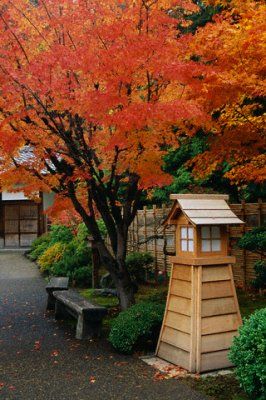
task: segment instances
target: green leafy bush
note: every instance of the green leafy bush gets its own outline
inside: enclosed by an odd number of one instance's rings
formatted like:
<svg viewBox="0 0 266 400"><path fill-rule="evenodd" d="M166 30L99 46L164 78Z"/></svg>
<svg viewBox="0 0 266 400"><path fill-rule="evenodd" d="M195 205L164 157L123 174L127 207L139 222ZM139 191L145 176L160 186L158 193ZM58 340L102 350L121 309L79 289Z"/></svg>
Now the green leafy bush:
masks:
<svg viewBox="0 0 266 400"><path fill-rule="evenodd" d="M245 320L243 325L239 329L239 336L235 337L229 355L230 360L236 365L236 374L241 386L250 397L255 400L265 400L266 390L266 308L254 312L249 319Z"/></svg>
<svg viewBox="0 0 266 400"><path fill-rule="evenodd" d="M127 269L133 281L137 282L138 283L143 283L146 281L146 277L151 268L154 259L153 257L150 253L146 252L142 253L138 252L131 252L126 258L126 263Z"/></svg>
<svg viewBox="0 0 266 400"><path fill-rule="evenodd" d="M266 226L262 226L254 229L251 231L244 234L242 238L238 242L238 246L243 249L259 254L261 256L265 256L266 250ZM266 270L265 261L257 261L254 266L254 269L256 277L252 284L255 289L265 289L266 285Z"/></svg>
<svg viewBox="0 0 266 400"><path fill-rule="evenodd" d="M120 313L117 318L113 321L109 337L110 341L116 350L123 353L131 353L136 344L142 339L148 340L154 338L154 335L159 333L159 329L162 323L164 311L164 304L146 303L143 302L135 305Z"/></svg>
<svg viewBox="0 0 266 400"><path fill-rule="evenodd" d="M88 244L88 231L84 223L79 225L75 236L68 227L61 225L52 225L51 230L48 234L43 235L33 242L29 255L31 260L37 260L38 264L40 267L41 271L53 276L67 276L78 285L82 286L86 285L91 286L92 257L91 250Z"/></svg>
<svg viewBox="0 0 266 400"><path fill-rule="evenodd" d="M34 240L31 246L31 248L28 254L28 256L32 261L36 261L45 251L50 245L50 242L51 238L49 233L41 236Z"/></svg>
<svg viewBox="0 0 266 400"><path fill-rule="evenodd" d="M254 229L244 234L242 238L238 241L238 246L243 249L249 250L249 251L257 253L262 254L266 252L266 226L262 226Z"/></svg>
<svg viewBox="0 0 266 400"><path fill-rule="evenodd" d="M58 242L47 248L43 254L38 258L38 263L40 267L41 272L45 272L50 273L53 267L53 265L57 263L62 257L65 249L65 245L63 243L59 242Z"/></svg>
<svg viewBox="0 0 266 400"><path fill-rule="evenodd" d="M58 242L64 243L68 243L72 240L74 236L70 228L63 225L52 225L51 228L50 235L51 239L50 241L51 245Z"/></svg>
<svg viewBox="0 0 266 400"><path fill-rule="evenodd" d="M82 267L75 269L72 275L72 280L75 281L76 285L80 287L82 286L91 287L92 285L92 267L91 265L87 265L89 266Z"/></svg>
<svg viewBox="0 0 266 400"><path fill-rule="evenodd" d="M255 276L256 276L254 280L252 282L253 287L256 289L265 289L266 287L266 263L263 259L262 261L257 261L254 266Z"/></svg>
<svg viewBox="0 0 266 400"><path fill-rule="evenodd" d="M51 274L57 276L68 276L72 279L75 270L87 266L91 263L91 250L88 246L87 242L80 242L75 237L72 241L64 246L64 251L62 257L56 262L52 265L51 270Z"/></svg>

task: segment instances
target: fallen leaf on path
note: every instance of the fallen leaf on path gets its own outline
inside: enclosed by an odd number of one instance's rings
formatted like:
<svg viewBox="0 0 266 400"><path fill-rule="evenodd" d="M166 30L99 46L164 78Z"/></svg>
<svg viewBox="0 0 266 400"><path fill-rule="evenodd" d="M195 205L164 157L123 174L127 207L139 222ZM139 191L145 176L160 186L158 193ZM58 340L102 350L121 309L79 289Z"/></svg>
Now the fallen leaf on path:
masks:
<svg viewBox="0 0 266 400"><path fill-rule="evenodd" d="M120 362L115 362L114 365L117 366L123 366L128 364L128 362L122 361Z"/></svg>
<svg viewBox="0 0 266 400"><path fill-rule="evenodd" d="M97 381L96 380L94 376L90 376L89 379L90 383L93 384Z"/></svg>
<svg viewBox="0 0 266 400"><path fill-rule="evenodd" d="M41 346L40 341L35 341L34 348L34 349L38 351L39 349L40 351Z"/></svg>

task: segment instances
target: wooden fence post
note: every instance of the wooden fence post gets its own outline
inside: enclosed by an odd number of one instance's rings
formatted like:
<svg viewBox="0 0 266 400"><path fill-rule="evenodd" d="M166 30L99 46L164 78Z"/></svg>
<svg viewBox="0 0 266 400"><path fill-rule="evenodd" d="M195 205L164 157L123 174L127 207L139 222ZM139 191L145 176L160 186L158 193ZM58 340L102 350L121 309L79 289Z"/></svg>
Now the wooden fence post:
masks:
<svg viewBox="0 0 266 400"><path fill-rule="evenodd" d="M156 213L157 209L156 205L153 205L153 225L154 243L154 277L156 284L158 281L158 269L157 252L157 239L156 218Z"/></svg>
<svg viewBox="0 0 266 400"><path fill-rule="evenodd" d="M246 270L247 264L247 254L246 249L243 249L243 282L244 290L246 290ZM246 221L246 217L245 200L242 200L241 203L241 211L242 219L245 223ZM245 224L243 224L242 231L242 232L244 235L246 231Z"/></svg>
<svg viewBox="0 0 266 400"><path fill-rule="evenodd" d="M149 251L148 250L147 237L147 206L144 206L143 209L144 225L144 232L145 248L145 252Z"/></svg>

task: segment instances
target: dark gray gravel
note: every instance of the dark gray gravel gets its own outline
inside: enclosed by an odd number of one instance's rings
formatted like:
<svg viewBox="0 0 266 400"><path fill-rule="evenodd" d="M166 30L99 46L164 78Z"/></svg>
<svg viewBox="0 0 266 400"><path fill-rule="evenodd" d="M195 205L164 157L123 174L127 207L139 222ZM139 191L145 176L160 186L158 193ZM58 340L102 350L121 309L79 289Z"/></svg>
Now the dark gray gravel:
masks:
<svg viewBox="0 0 266 400"><path fill-rule="evenodd" d="M119 355L114 352L108 342L102 339L98 341L77 341L74 337L74 329L66 322L55 322L52 313L45 313L46 294L45 289L45 282L34 265L27 260L21 253L6 253L0 253L0 399L5 400L17 399L26 400L54 400L121 399L200 400L207 399L202 395L193 391L183 383L174 379L159 381L153 381L155 370L145 364L136 357Z"/></svg>

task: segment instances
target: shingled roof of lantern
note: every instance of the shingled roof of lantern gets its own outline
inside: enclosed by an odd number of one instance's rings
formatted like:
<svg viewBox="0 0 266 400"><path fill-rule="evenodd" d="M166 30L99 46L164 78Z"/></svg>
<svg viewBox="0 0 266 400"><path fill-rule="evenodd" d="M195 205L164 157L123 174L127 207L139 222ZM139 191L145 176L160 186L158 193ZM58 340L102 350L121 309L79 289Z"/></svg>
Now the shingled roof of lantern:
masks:
<svg viewBox="0 0 266 400"><path fill-rule="evenodd" d="M229 196L225 195L199 194L172 194L169 198L174 201L174 203L171 210L163 224L166 225L170 225L174 224L178 216L183 213L193 225L226 225L243 224L244 222L239 219L230 208L227 202L229 200Z"/></svg>

